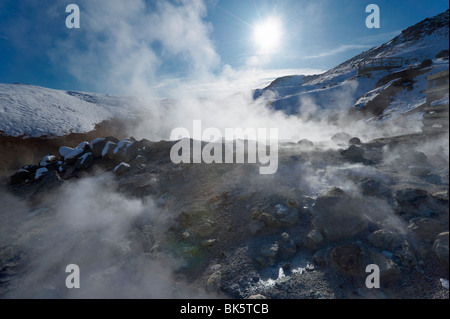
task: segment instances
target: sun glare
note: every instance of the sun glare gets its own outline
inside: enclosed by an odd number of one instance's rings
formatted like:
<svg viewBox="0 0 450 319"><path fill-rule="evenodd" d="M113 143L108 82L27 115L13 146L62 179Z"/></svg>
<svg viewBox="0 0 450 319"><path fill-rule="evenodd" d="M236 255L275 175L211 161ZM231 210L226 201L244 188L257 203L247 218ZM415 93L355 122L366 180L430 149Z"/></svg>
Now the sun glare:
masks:
<svg viewBox="0 0 450 319"><path fill-rule="evenodd" d="M282 25L278 18L271 17L254 26L254 41L256 45L258 50L263 53L271 53L277 50L281 44L282 32Z"/></svg>

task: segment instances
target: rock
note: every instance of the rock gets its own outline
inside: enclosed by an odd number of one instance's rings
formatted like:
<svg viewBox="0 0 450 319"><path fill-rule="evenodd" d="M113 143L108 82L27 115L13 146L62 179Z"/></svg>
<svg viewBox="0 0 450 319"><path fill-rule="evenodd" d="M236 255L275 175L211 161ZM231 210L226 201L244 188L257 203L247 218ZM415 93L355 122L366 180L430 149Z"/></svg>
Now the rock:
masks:
<svg viewBox="0 0 450 319"><path fill-rule="evenodd" d="M348 134L344 132L340 132L335 134L331 137L331 140L337 144L346 144L352 137Z"/></svg>
<svg viewBox="0 0 450 319"><path fill-rule="evenodd" d="M252 295L249 297L247 298L250 300L262 300L267 299L264 295L258 294L256 295Z"/></svg>
<svg viewBox="0 0 450 319"><path fill-rule="evenodd" d="M199 237L204 238L209 236L213 233L215 229L214 224L213 222L209 220L205 220L194 227L193 230Z"/></svg>
<svg viewBox="0 0 450 319"><path fill-rule="evenodd" d="M29 173L34 175L39 167L38 165L32 164L33 165L28 165L21 168L23 169L29 172Z"/></svg>
<svg viewBox="0 0 450 319"><path fill-rule="evenodd" d="M399 266L391 259L382 254L376 252L372 252L371 255L372 263L378 266L380 270L380 282L386 282L395 281L401 277L401 271Z"/></svg>
<svg viewBox="0 0 450 319"><path fill-rule="evenodd" d="M202 241L200 245L205 248L211 247L215 245L217 243L217 239L211 239L203 241Z"/></svg>
<svg viewBox="0 0 450 319"><path fill-rule="evenodd" d="M368 221L364 214L364 213L360 200L353 198L346 194L339 188L335 187L318 197L312 211L314 227L329 239L329 240L334 241L355 236L368 229Z"/></svg>
<svg viewBox="0 0 450 319"><path fill-rule="evenodd" d="M212 274L212 276L211 274L207 280L206 286L206 290L209 292L214 292L216 293L220 291L222 285L221 280L222 282L222 275L220 271L217 271Z"/></svg>
<svg viewBox="0 0 450 319"><path fill-rule="evenodd" d="M417 265L417 261L414 253L408 241L404 240L399 246L394 253L394 256L398 258L402 265L410 269L416 266Z"/></svg>
<svg viewBox="0 0 450 319"><path fill-rule="evenodd" d="M144 156L140 155L136 155L138 156L134 159L134 164L138 165L143 164L144 164L148 161L147 160Z"/></svg>
<svg viewBox="0 0 450 319"><path fill-rule="evenodd" d="M181 235L182 239L185 241L189 240L191 239L191 235L190 232L186 231L184 231Z"/></svg>
<svg viewBox="0 0 450 319"><path fill-rule="evenodd" d="M10 184L13 185L17 185L26 182L26 181L31 179L32 175L29 171L24 169L20 169L20 170L10 177Z"/></svg>
<svg viewBox="0 0 450 319"><path fill-rule="evenodd" d="M279 251L279 247L278 243L273 244L269 245L264 245L261 250L261 253L264 257L269 258L275 259L278 254Z"/></svg>
<svg viewBox="0 0 450 319"><path fill-rule="evenodd" d="M361 162L365 161L364 155L365 153L365 151L361 148L355 145L351 145L348 149L341 152L342 155L347 159L353 162Z"/></svg>
<svg viewBox="0 0 450 319"><path fill-rule="evenodd" d="M47 168L43 167L45 168L39 168L36 172L35 176L35 180L38 180L43 178L45 174L47 174L49 172Z"/></svg>
<svg viewBox="0 0 450 319"><path fill-rule="evenodd" d="M252 235L256 234L265 227L265 223L261 221L257 220L253 220L248 224L248 228L250 232Z"/></svg>
<svg viewBox="0 0 450 319"><path fill-rule="evenodd" d="M363 274L362 257L362 250L358 245L354 244L350 244L346 245L335 247L331 252L331 261L335 268L341 272L347 275L358 276Z"/></svg>
<svg viewBox="0 0 450 319"><path fill-rule="evenodd" d="M349 143L351 145L358 145L362 144L361 140L357 137L355 137L351 139L350 138Z"/></svg>
<svg viewBox="0 0 450 319"><path fill-rule="evenodd" d="M311 149L314 148L314 143L312 141L305 139L303 139L301 140L297 143L301 148L307 149Z"/></svg>
<svg viewBox="0 0 450 319"><path fill-rule="evenodd" d="M274 217L283 225L290 226L296 225L298 221L298 211L297 209L292 207L288 208L281 204L279 204L275 206L276 210L273 216ZM277 223L276 221L275 224Z"/></svg>
<svg viewBox="0 0 450 319"><path fill-rule="evenodd" d="M81 142L77 147L77 149L80 149L84 151L82 152L90 152L92 151L89 142L85 141Z"/></svg>
<svg viewBox="0 0 450 319"><path fill-rule="evenodd" d="M114 150L114 159L118 162L128 162L132 160L137 156L137 152L139 148L139 143L134 140L134 138L126 138L119 142Z"/></svg>
<svg viewBox="0 0 450 319"><path fill-rule="evenodd" d="M60 156L64 158L69 154L74 151L74 148L71 148L66 146L62 146L59 148L59 152Z"/></svg>
<svg viewBox="0 0 450 319"><path fill-rule="evenodd" d="M438 221L433 219L427 218L413 218L410 222L408 229L409 234L412 234L422 240L429 241L433 241L436 237L436 235L440 233L443 229L443 225Z"/></svg>
<svg viewBox="0 0 450 319"><path fill-rule="evenodd" d="M433 250L438 258L442 264L448 268L449 266L449 232L443 232L438 235L435 241L433 246Z"/></svg>
<svg viewBox="0 0 450 319"><path fill-rule="evenodd" d="M445 192L438 192L431 195L433 199L439 202L444 203L448 203L449 201L449 192L447 191L443 191Z"/></svg>
<svg viewBox="0 0 450 319"><path fill-rule="evenodd" d="M115 156L114 151L117 146L117 144L111 141L107 141L102 151L102 158L111 159L109 160L114 160Z"/></svg>
<svg viewBox="0 0 450 319"><path fill-rule="evenodd" d="M114 168L114 173L118 176L120 176L126 174L129 170L130 172L131 166L129 164L125 163L120 163L119 165Z"/></svg>
<svg viewBox="0 0 450 319"><path fill-rule="evenodd" d="M101 138L94 139L91 143L90 143L93 155L94 155L94 158L99 159L97 158L102 158L102 153L104 148L108 142L116 143L116 145L119 141L117 138L113 137L109 136L111 137Z"/></svg>
<svg viewBox="0 0 450 319"><path fill-rule="evenodd" d="M429 196L427 191L420 189L416 189L409 188L396 191L393 196L396 205L396 209L398 213L403 213L416 212L419 205L426 202Z"/></svg>
<svg viewBox="0 0 450 319"><path fill-rule="evenodd" d="M397 238L396 234L388 230L384 229L381 229L376 231L369 235L367 239L372 245L373 246L377 248L389 250L392 250Z"/></svg>
<svg viewBox="0 0 450 319"><path fill-rule="evenodd" d="M307 246L312 247L317 247L321 245L324 241L324 239L319 230L313 229L313 230L309 232L307 236L308 244Z"/></svg>
<svg viewBox="0 0 450 319"><path fill-rule="evenodd" d="M81 149L76 148L71 152L67 154L64 158L65 162L69 165L73 165L76 161L77 159L83 155L84 151L85 150Z"/></svg>
<svg viewBox="0 0 450 319"><path fill-rule="evenodd" d="M276 218L271 215L266 213L262 213L256 218L261 221L268 227L276 227L281 225L281 222Z"/></svg>
<svg viewBox="0 0 450 319"><path fill-rule="evenodd" d="M50 154L45 156L44 156L39 165L41 167L46 167L52 164L58 163L57 162L58 160L56 156Z"/></svg>
<svg viewBox="0 0 450 319"><path fill-rule="evenodd" d="M289 235L287 233L283 233L281 236L282 240L279 244L278 243L280 256L283 258L289 258L293 257L296 253L297 249L295 243L291 240Z"/></svg>
<svg viewBox="0 0 450 319"><path fill-rule="evenodd" d="M413 165L408 167L409 173L414 176L419 177L426 177L430 175L431 171L429 168L421 166L417 166Z"/></svg>
<svg viewBox="0 0 450 319"><path fill-rule="evenodd" d="M387 197L391 195L391 191L389 187L379 181L370 178L366 178L358 184L361 190L363 195L369 196L380 197Z"/></svg>
<svg viewBox="0 0 450 319"><path fill-rule="evenodd" d="M413 150L404 154L404 158L408 164L409 163L411 165L419 165L424 164L427 162L428 158L423 152Z"/></svg>
<svg viewBox="0 0 450 319"><path fill-rule="evenodd" d="M95 139L90 143L92 151L94 158L98 158L97 159L102 157L102 153L103 149L108 141L104 138L99 138Z"/></svg>
<svg viewBox="0 0 450 319"><path fill-rule="evenodd" d="M92 166L94 159L93 153L91 152L85 154L79 158L77 160L75 163L75 168L80 169L87 169L91 166Z"/></svg>

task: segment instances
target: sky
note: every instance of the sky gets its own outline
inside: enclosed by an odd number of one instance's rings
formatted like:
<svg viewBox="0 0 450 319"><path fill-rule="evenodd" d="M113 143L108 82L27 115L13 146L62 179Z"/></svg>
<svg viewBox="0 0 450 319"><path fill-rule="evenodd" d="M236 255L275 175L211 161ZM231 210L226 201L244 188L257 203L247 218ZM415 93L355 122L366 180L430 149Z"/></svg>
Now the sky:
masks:
<svg viewBox="0 0 450 319"><path fill-rule="evenodd" d="M260 87L279 76L295 74L311 74L323 72L372 47L388 41L408 27L448 9L448 1L376 0L135 0L0 0L0 83L20 83L37 85L56 89L73 90L121 95L149 95L160 98L173 97L188 91L200 94L209 90L248 90ZM379 29L368 29L365 22L368 15L365 11L367 4L378 4L380 10L381 24ZM80 7L80 29L66 28L66 6L72 3Z"/></svg>

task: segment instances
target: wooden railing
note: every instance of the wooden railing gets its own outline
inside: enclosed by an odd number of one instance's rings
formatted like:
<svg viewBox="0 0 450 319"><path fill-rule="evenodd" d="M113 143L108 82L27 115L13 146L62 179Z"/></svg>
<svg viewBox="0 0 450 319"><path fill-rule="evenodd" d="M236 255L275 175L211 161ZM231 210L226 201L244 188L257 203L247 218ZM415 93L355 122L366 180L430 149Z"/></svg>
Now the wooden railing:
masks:
<svg viewBox="0 0 450 319"><path fill-rule="evenodd" d="M388 70L394 68L399 68L403 66L404 61L402 57L391 57L387 58L376 58L365 61L362 61L362 62L358 64L358 75L359 75L373 71L378 70Z"/></svg>

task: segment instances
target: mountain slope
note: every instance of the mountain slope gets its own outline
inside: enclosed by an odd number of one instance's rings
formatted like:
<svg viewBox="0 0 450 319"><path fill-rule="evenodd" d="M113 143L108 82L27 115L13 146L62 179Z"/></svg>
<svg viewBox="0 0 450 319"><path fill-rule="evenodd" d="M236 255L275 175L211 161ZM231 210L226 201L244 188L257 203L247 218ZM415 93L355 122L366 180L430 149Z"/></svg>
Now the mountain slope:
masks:
<svg viewBox="0 0 450 319"><path fill-rule="evenodd" d="M426 20L404 30L401 34L390 41L360 54L330 70L320 75L305 78L296 76L278 79L262 90L256 90L254 95L255 99L263 96L270 98L272 107L278 110L282 110L289 114L301 114L311 109L311 104L320 109L348 109L355 105L362 110L367 102L390 87L398 87L390 95L391 103L385 106L384 110L376 110L373 115L377 115L383 118L391 118L409 111L421 105L425 101L426 76L443 70L448 69L449 29L449 10ZM402 67L397 69L374 71L368 75L358 76L357 72L359 63L378 58L387 58L389 57L402 57L404 62ZM401 74L387 87L383 80L396 72L401 72L408 70L423 70L410 75L410 79ZM407 86L402 85L409 81Z"/></svg>

